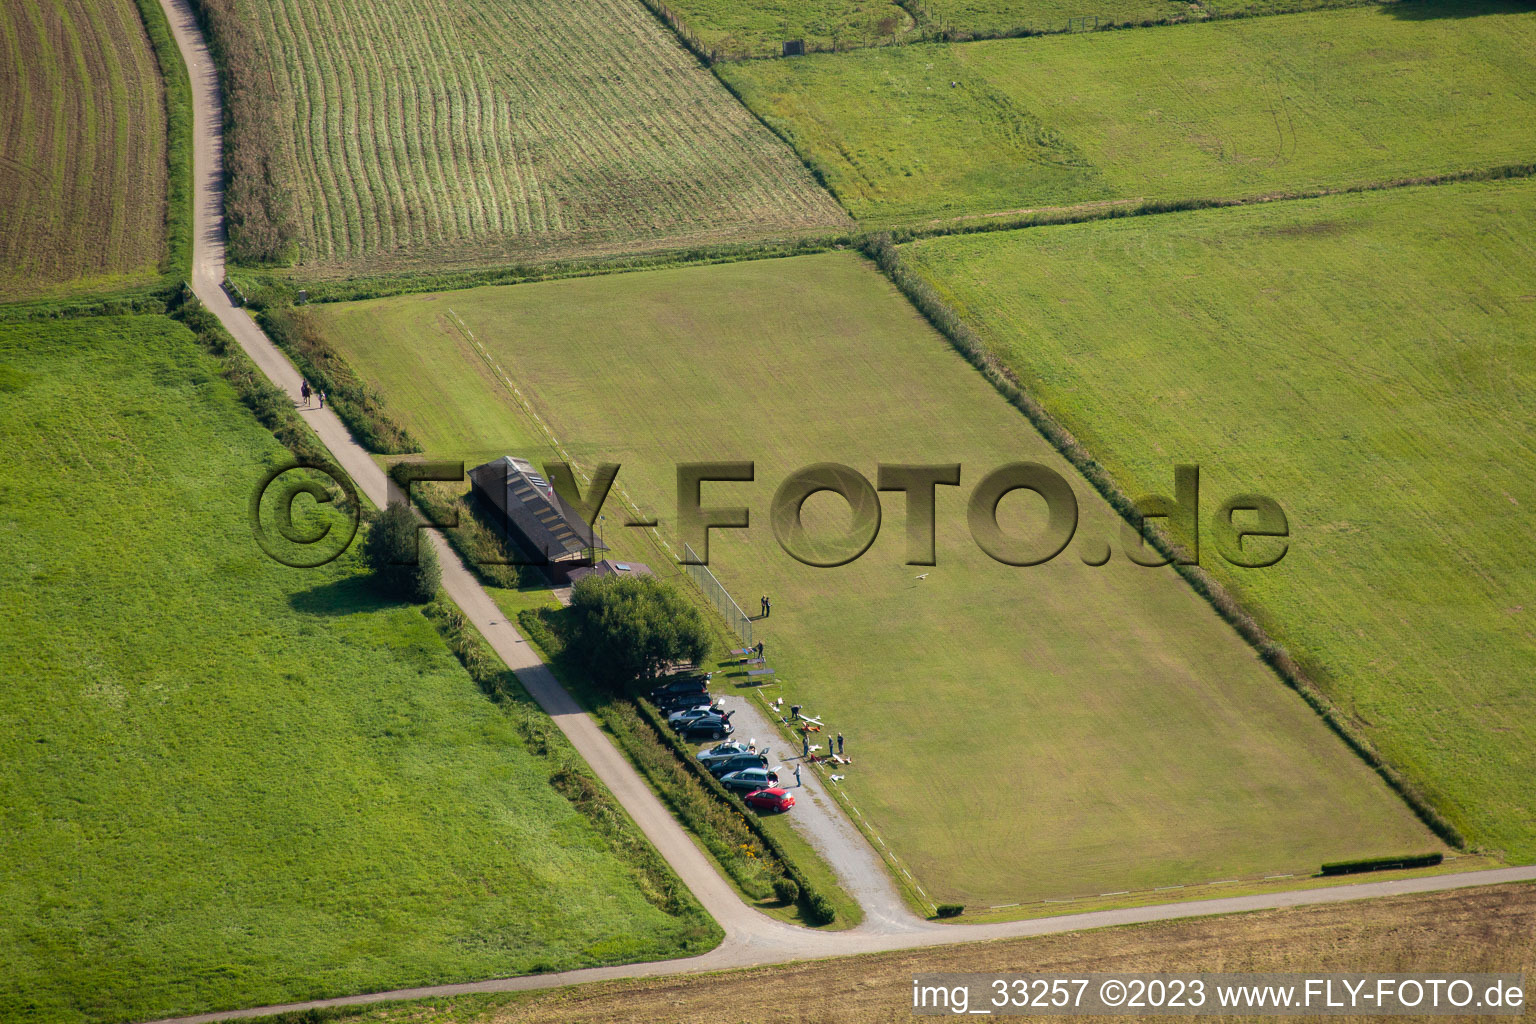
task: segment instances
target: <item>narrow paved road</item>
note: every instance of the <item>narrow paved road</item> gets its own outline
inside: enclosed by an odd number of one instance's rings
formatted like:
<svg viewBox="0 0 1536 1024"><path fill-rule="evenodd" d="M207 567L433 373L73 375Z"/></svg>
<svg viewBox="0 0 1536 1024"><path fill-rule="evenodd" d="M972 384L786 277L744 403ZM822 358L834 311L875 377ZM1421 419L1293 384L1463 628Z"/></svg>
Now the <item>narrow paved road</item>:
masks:
<svg viewBox="0 0 1536 1024"><path fill-rule="evenodd" d="M865 843L868 859L838 862L851 888L866 900L866 920L859 928L842 932L818 932L781 923L745 905L590 717L584 714L447 545L433 535L442 564L444 589L502 657L726 933L726 940L712 952L694 958L381 992L175 1018L174 1024L192 1024L327 1006L472 993L540 989L596 980L691 973L795 960L1054 933L1116 925L1360 899L1536 879L1535 866L1123 909L990 925L940 925L917 918L894 895L888 878L866 874L879 861ZM194 219L193 290L208 309L216 315L265 375L298 402L299 374L244 310L235 307L224 291L224 234L222 214L221 96L213 65L187 0L161 0L193 83ZM331 411L310 409L303 414L336 461L376 505L386 503L386 475ZM829 824L837 814L837 828L853 828L823 794Z"/></svg>

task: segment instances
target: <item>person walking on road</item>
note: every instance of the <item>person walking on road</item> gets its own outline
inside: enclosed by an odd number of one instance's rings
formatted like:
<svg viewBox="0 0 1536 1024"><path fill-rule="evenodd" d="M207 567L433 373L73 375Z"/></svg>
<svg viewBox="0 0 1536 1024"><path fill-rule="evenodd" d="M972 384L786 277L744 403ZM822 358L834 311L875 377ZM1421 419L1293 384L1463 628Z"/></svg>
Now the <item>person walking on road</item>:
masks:
<svg viewBox="0 0 1536 1024"><path fill-rule="evenodd" d="M801 764L796 764L794 770L795 779L797 788L802 786L801 773Z"/></svg>
<svg viewBox="0 0 1536 1024"><path fill-rule="evenodd" d="M836 737L837 747L837 752L840 757L843 753L844 743L843 735L839 732Z"/></svg>
<svg viewBox="0 0 1536 1024"><path fill-rule="evenodd" d="M307 379L301 379L301 383L300 392L303 406L307 408L310 402L311 390Z"/></svg>
<svg viewBox="0 0 1536 1024"><path fill-rule="evenodd" d="M326 393L323 389L318 392L318 398L319 408L323 410L325 406L326 397Z"/></svg>

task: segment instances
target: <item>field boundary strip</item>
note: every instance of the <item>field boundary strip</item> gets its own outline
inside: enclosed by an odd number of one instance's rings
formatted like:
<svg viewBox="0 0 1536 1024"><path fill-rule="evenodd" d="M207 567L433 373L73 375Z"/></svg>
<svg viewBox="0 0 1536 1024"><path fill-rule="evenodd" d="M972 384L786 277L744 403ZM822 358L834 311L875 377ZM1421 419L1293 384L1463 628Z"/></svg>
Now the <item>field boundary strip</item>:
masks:
<svg viewBox="0 0 1536 1024"><path fill-rule="evenodd" d="M1418 187L1433 187L1464 183L1536 177L1536 161L1420 176L1406 177L1299 191L1276 192L1244 197L1215 197L1175 200L1136 198L1098 200L1077 204L972 214L868 231L859 236L858 243L888 235L899 244L931 238L1077 224L1131 217L1149 216L1280 203Z"/></svg>
<svg viewBox="0 0 1536 1024"><path fill-rule="evenodd" d="M161 273L166 276L165 286L177 285L191 276L193 233L192 97L189 74L174 40L167 16L157 0L134 0L161 74L163 103L165 108L167 175L165 226L166 252L161 263Z"/></svg>

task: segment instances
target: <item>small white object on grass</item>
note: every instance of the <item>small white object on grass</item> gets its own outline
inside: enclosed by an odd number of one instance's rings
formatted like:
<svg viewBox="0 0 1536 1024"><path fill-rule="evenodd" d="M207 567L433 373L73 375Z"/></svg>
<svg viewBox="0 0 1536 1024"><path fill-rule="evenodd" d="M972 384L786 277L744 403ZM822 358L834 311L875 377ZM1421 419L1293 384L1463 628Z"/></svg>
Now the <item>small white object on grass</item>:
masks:
<svg viewBox="0 0 1536 1024"><path fill-rule="evenodd" d="M929 574L925 573L914 577L918 580L923 580L927 578Z"/></svg>
<svg viewBox="0 0 1536 1024"><path fill-rule="evenodd" d="M842 775L834 774L829 777L831 781L842 781L846 776Z"/></svg>

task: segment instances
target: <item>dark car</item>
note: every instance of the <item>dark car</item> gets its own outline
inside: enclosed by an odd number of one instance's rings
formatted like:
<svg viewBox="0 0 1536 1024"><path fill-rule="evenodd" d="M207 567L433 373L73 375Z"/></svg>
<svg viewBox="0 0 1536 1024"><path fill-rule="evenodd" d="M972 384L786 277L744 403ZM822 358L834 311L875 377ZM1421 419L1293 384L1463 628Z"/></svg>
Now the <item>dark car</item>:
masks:
<svg viewBox="0 0 1536 1024"><path fill-rule="evenodd" d="M651 702L664 714L669 714L676 711L711 703L712 698L708 691L668 695Z"/></svg>
<svg viewBox="0 0 1536 1024"><path fill-rule="evenodd" d="M684 740L723 740L734 732L734 728L729 721L712 716L695 720L678 727L678 732Z"/></svg>
<svg viewBox="0 0 1536 1024"><path fill-rule="evenodd" d="M766 768L768 764L767 758L761 754L749 752L710 762L706 766L709 771L718 778L734 772L749 768Z"/></svg>
<svg viewBox="0 0 1536 1024"><path fill-rule="evenodd" d="M673 677L651 691L648 696L654 703L674 695L707 693L710 677L708 672L679 677Z"/></svg>
<svg viewBox="0 0 1536 1024"><path fill-rule="evenodd" d="M795 797L783 789L774 787L758 790L747 795L743 799L746 804L756 809L765 811L780 812L786 811L795 804Z"/></svg>

